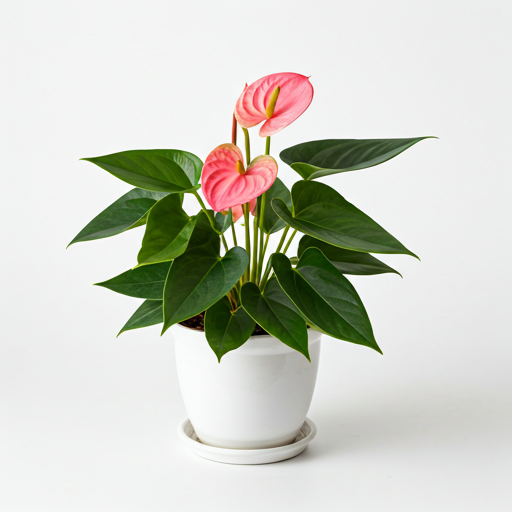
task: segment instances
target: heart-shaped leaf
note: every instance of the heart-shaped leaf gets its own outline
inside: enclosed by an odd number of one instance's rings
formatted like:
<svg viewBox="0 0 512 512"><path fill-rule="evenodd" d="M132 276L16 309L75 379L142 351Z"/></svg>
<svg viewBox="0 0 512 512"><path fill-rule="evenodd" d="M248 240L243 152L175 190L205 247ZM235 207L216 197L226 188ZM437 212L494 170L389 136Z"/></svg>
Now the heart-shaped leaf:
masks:
<svg viewBox="0 0 512 512"><path fill-rule="evenodd" d="M113 236L128 230L145 224L148 211L161 199L167 195L167 193L149 191L135 188L120 198L103 211L84 227L68 245L68 247L74 243L100 239Z"/></svg>
<svg viewBox="0 0 512 512"><path fill-rule="evenodd" d="M148 217L146 230L142 241L142 245L137 258L139 266L169 261L179 256L185 252L193 230L196 221L196 217L190 218L182 208L180 199L178 195L173 194L167 196L158 202L150 211Z"/></svg>
<svg viewBox="0 0 512 512"><path fill-rule="evenodd" d="M163 322L163 300L145 300L130 318L118 334L119 335L126 331L150 326L158 324Z"/></svg>
<svg viewBox="0 0 512 512"><path fill-rule="evenodd" d="M225 212L217 212L215 215L215 219L219 227L219 232L223 233L231 226L232 220L232 213L231 208L229 211Z"/></svg>
<svg viewBox="0 0 512 512"><path fill-rule="evenodd" d="M281 199L274 199L271 205L279 217L293 228L301 232L336 246L354 251L389 254L406 254L418 257L406 248L395 238L369 217L343 198L337 191L322 183L311 181L300 181L295 183L292 189L293 215Z"/></svg>
<svg viewBox="0 0 512 512"><path fill-rule="evenodd" d="M321 140L302 143L283 150L280 154L280 159L289 165L304 179L309 180L333 174L367 168L380 164L396 156L421 140L434 137L419 137L417 138L391 139L335 139Z"/></svg>
<svg viewBox="0 0 512 512"><path fill-rule="evenodd" d="M288 297L282 289L275 278L271 278L267 283L263 295L255 284L251 282L245 283L242 288L241 299L243 307L258 324L269 333L290 347L300 352L309 360L307 327L304 320Z"/></svg>
<svg viewBox="0 0 512 512"><path fill-rule="evenodd" d="M364 275L373 275L385 273L395 273L400 275L397 271L387 265L371 255L366 253L352 251L336 247L314 238L308 235L304 235L299 242L298 251L299 258L308 247L315 247L321 250L330 262L343 274Z"/></svg>
<svg viewBox="0 0 512 512"><path fill-rule="evenodd" d="M215 256L205 251L195 250L186 253L175 260L171 266L164 288L164 325L162 334L172 325L194 316L208 309L230 291L243 274L249 262L249 257L244 248L234 247L227 252L223 257Z"/></svg>
<svg viewBox="0 0 512 512"><path fill-rule="evenodd" d="M290 192L280 179L276 178L274 184L268 189L264 195L265 199L265 205L263 219L263 229L265 233L270 234L278 232L286 226L285 222L280 219L274 211L271 205L272 199L277 198L282 199L288 208L292 208L291 196ZM261 203L263 196L259 196L258 202ZM259 206L261 212L261 204Z"/></svg>
<svg viewBox="0 0 512 512"><path fill-rule="evenodd" d="M243 308L239 307L236 311L232 311L230 302L227 297L223 297L206 311L205 318L205 334L208 342L220 362L223 355L230 351L237 349L247 341L254 331L255 323Z"/></svg>
<svg viewBox="0 0 512 512"><path fill-rule="evenodd" d="M138 187L148 190L167 192L190 192L199 188L198 183L201 175L202 161L196 156L188 152L177 150L159 149L155 150L140 150L126 151L98 157L81 159L92 162L123 181Z"/></svg>
<svg viewBox="0 0 512 512"><path fill-rule="evenodd" d="M185 253L187 254L191 254L196 252L201 255L208 255L214 257L220 256L220 238L217 232L213 229L206 213L202 211L196 216L196 222Z"/></svg>
<svg viewBox="0 0 512 512"><path fill-rule="evenodd" d="M121 294L135 297L156 300L162 300L164 284L171 264L171 261L161 263L142 266L125 272L109 280L99 283L95 285L104 287Z"/></svg>
<svg viewBox="0 0 512 512"><path fill-rule="evenodd" d="M352 285L322 253L319 249L312 247L304 252L296 268L292 268L290 261L285 255L278 253L272 255L272 265L280 285L285 292L309 323L325 333L336 338L367 346L382 353L375 340L371 324L366 311L356 291Z"/></svg>

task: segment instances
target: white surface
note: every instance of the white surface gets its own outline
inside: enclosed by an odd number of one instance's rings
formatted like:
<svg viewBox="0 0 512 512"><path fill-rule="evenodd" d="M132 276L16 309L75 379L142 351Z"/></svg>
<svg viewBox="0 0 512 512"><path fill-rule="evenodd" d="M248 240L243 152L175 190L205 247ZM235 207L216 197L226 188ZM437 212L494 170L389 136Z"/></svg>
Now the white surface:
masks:
<svg viewBox="0 0 512 512"><path fill-rule="evenodd" d="M240 512L268 511L491 512L511 510L510 469L512 439L510 300L510 161L511 119L510 26L511 2L505 1L224 2L128 1L3 1L0 23L2 61L1 104L2 188L0 410L0 511ZM382 166L324 179L421 257L422 262L403 256L382 258L404 274L352 279L367 307L383 356L363 347L325 338L315 397L308 416L319 426L316 439L301 456L275 465L239 467L215 464L192 455L179 441L174 428L186 415L178 392L172 343L155 328L115 336L139 302L91 285L132 267L143 234L139 229L107 240L79 244L65 251L65 246L92 217L131 188L80 158L135 148L181 148L205 157L213 147L229 140L232 108L245 82L282 70L311 74L316 96L306 114L272 140L273 155L295 143L320 138L440 136L420 143ZM283 164L279 175L290 185L295 177ZM253 154L264 148L255 135Z"/></svg>
<svg viewBox="0 0 512 512"><path fill-rule="evenodd" d="M179 325L172 326L170 342L174 344L179 385L187 414L197 435L204 443L219 447L235 449L260 449L277 447L288 444L296 437L303 425L312 400L317 376L322 335L311 328L308 332L308 345L311 362L298 352L271 336L255 336L248 339L243 346L224 355L220 364L207 342L205 333L186 328Z"/></svg>
<svg viewBox="0 0 512 512"><path fill-rule="evenodd" d="M181 440L192 452L201 457L215 462L231 464L244 465L266 464L284 461L297 456L303 452L316 435L317 430L315 425L310 419L306 419L293 441L285 445L262 449L236 449L222 448L201 443L189 419L188 418L180 423L177 429L177 433Z"/></svg>

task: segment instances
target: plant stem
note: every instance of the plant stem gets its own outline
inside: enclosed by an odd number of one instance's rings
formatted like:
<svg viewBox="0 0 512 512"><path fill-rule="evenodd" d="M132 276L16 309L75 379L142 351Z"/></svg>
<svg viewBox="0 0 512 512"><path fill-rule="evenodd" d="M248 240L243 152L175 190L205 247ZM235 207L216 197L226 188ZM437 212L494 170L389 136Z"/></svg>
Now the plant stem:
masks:
<svg viewBox="0 0 512 512"><path fill-rule="evenodd" d="M271 270L271 261L269 258L265 272L262 279L260 283L260 290L264 290L264 288L268 280L269 275ZM275 252L275 253L279 253L283 245L288 232L291 226L287 225L284 231L278 246Z"/></svg>
<svg viewBox="0 0 512 512"><path fill-rule="evenodd" d="M207 209L204 203L201 198L197 192L198 191L192 191L193 195L195 196L198 201L200 205L202 210L204 211L208 218L213 229L217 232L216 227L216 223L214 218ZM220 234L226 253L229 249L226 240L223 233Z"/></svg>
<svg viewBox="0 0 512 512"><path fill-rule="evenodd" d="M237 123L236 119L235 114L233 114L232 129L232 144L236 145L237 143Z"/></svg>
<svg viewBox="0 0 512 512"><path fill-rule="evenodd" d="M297 230L294 230L289 239L285 247L284 246L283 254L287 254L286 253L293 239L297 232Z"/></svg>
<svg viewBox="0 0 512 512"><path fill-rule="evenodd" d="M259 281L263 264L264 253L263 244L263 236L264 232L263 228L265 211L266 205L266 192L264 192L261 197L260 202L260 207L258 213L259 224L260 234L259 246L260 260L257 264L257 268L255 272L255 282ZM270 149L270 141L271 139L269 135L266 139L265 155L269 155ZM267 244L268 242L268 234L267 236ZM265 247L266 250L266 244Z"/></svg>
<svg viewBox="0 0 512 512"><path fill-rule="evenodd" d="M249 203L242 205L244 215L245 234L246 250L249 257L249 262L246 270L244 275L245 277L244 282L250 281L250 264L251 246L249 218L249 207L250 209Z"/></svg>
<svg viewBox="0 0 512 512"><path fill-rule="evenodd" d="M270 235L267 233L265 237L265 241L263 247L260 251L260 258L258 266L257 279L256 283L260 281L263 268L263 264L265 255L267 248ZM261 231L260 236L260 240L263 240L263 231Z"/></svg>
<svg viewBox="0 0 512 512"><path fill-rule="evenodd" d="M249 165L251 160L250 156L250 144L249 133L247 129L243 127L242 128L244 134L245 142L246 162L248 168Z"/></svg>
<svg viewBox="0 0 512 512"><path fill-rule="evenodd" d="M237 240L235 227L234 225L233 218L232 209L229 210L231 210L232 218L231 227L233 239L234 245L237 246L238 244Z"/></svg>
<svg viewBox="0 0 512 512"><path fill-rule="evenodd" d="M253 228L253 256L251 274L251 281L254 282L256 281L256 275L258 264L258 217L254 215Z"/></svg>

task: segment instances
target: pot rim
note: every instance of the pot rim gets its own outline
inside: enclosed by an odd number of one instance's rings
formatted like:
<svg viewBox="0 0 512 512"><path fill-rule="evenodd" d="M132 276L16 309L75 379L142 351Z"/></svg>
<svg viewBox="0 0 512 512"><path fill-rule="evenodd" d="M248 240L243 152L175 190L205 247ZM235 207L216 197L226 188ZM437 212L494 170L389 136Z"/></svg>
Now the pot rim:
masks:
<svg viewBox="0 0 512 512"><path fill-rule="evenodd" d="M270 335L257 335L251 337L240 347L225 354L223 358L227 357L257 355L268 355L272 354L276 355L295 352L300 355L296 350L290 347L275 337ZM171 329L179 325L178 330L187 336L187 344L193 344L198 349L211 349L206 339L205 332L189 328L180 324L174 324ZM320 342L323 333L312 329L308 329L308 345ZM179 332L173 331L177 342L181 337Z"/></svg>

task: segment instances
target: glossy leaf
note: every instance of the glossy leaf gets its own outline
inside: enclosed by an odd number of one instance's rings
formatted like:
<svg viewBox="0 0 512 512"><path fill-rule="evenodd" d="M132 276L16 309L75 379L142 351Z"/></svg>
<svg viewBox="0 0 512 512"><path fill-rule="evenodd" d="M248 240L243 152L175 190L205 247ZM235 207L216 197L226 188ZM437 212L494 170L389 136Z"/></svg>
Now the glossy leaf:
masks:
<svg viewBox="0 0 512 512"><path fill-rule="evenodd" d="M144 265L158 263L165 261L169 261L181 255L186 249L189 241L196 221L196 217L190 218L182 208L180 199L178 195L172 194L159 201L151 210L148 216L146 230L142 241L142 245L137 257L138 265Z"/></svg>
<svg viewBox="0 0 512 512"><path fill-rule="evenodd" d="M217 212L215 215L215 219L219 227L219 232L223 233L231 226L232 220L232 213L230 209L227 213Z"/></svg>
<svg viewBox="0 0 512 512"><path fill-rule="evenodd" d="M406 254L418 257L406 248L395 238L369 217L343 198L337 191L322 183L311 181L298 181L292 189L293 215L281 199L274 199L271 205L279 217L293 228L303 233L336 246L354 251L389 254Z"/></svg>
<svg viewBox="0 0 512 512"><path fill-rule="evenodd" d="M93 163L125 182L147 190L167 192L188 192L199 189L198 183L201 175L202 163L198 157L190 153L178 150L157 149L155 150L138 150L126 151L98 157L82 159Z"/></svg>
<svg viewBox="0 0 512 512"><path fill-rule="evenodd" d="M163 300L145 300L142 304L135 312L120 331L117 336L126 331L155 325L163 322Z"/></svg>
<svg viewBox="0 0 512 512"><path fill-rule="evenodd" d="M167 195L167 193L149 191L136 188L125 194L103 211L84 227L69 244L68 247L74 243L95 240L110 237L131 229L145 224L148 211L161 199Z"/></svg>
<svg viewBox="0 0 512 512"><path fill-rule="evenodd" d="M249 257L244 249L240 247L233 247L222 258L196 249L186 253L180 257L175 259L169 272L164 288L164 326L162 334L172 325L201 313L213 305L229 292L243 274L249 261Z"/></svg>
<svg viewBox="0 0 512 512"><path fill-rule="evenodd" d="M237 349L245 343L253 333L255 326L254 322L244 309L240 307L233 312L231 309L231 305L227 297L223 297L206 311L205 318L205 334L208 342L220 362L223 355L230 351Z"/></svg>
<svg viewBox="0 0 512 512"><path fill-rule="evenodd" d="M256 284L249 282L242 287L241 298L243 307L247 312L262 328L285 344L301 353L309 360L307 327L304 320L288 297L281 288L274 277L267 282L263 295Z"/></svg>
<svg viewBox="0 0 512 512"><path fill-rule="evenodd" d="M335 139L321 140L302 143L283 150L280 154L280 159L289 165L304 179L309 180L333 174L367 168L380 164L393 158L413 145L422 140L436 137L420 137L416 138L390 139Z"/></svg>
<svg viewBox="0 0 512 512"><path fill-rule="evenodd" d="M124 295L154 300L162 300L165 280L171 264L171 261L164 262L152 265L148 265L129 270L109 280L95 284L98 285Z"/></svg>
<svg viewBox="0 0 512 512"><path fill-rule="evenodd" d="M195 225L186 250L184 254L190 254L196 252L201 255L207 255L215 257L220 256L220 237L213 229L207 216L202 210L196 217Z"/></svg>
<svg viewBox="0 0 512 512"><path fill-rule="evenodd" d="M276 178L275 182L269 190L265 194L265 205L263 221L263 229L265 233L270 234L278 232L286 226L285 222L280 219L271 206L272 199L279 198L283 200L287 207L291 209L292 205L291 196L290 192L284 184L279 178ZM261 212L261 200L263 196L259 196L258 201L260 210Z"/></svg>
<svg viewBox="0 0 512 512"><path fill-rule="evenodd" d="M314 238L308 235L304 235L299 242L298 251L299 258L308 247L317 247L338 270L343 274L364 275L373 275L385 273L395 273L400 275L397 271L379 260L370 254L348 250L336 247Z"/></svg>
<svg viewBox="0 0 512 512"><path fill-rule="evenodd" d="M272 256L272 266L281 287L311 325L331 336L354 343L364 345L382 353L375 340L369 318L359 296L353 286L317 248L309 248L303 254L296 268L292 268L290 261L285 255L278 253Z"/></svg>

